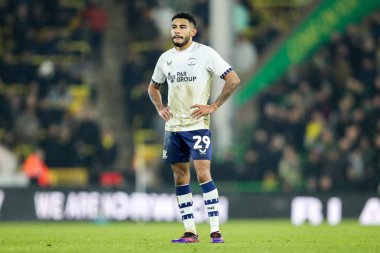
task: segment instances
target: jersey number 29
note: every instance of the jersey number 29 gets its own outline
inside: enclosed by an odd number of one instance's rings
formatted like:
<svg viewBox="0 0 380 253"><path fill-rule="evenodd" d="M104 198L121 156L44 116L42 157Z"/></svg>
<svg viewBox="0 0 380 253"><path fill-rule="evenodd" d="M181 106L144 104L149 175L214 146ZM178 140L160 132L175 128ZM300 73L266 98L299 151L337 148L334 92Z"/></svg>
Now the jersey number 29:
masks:
<svg viewBox="0 0 380 253"><path fill-rule="evenodd" d="M209 136L203 136L203 137L198 135L197 136L193 136L193 139L196 140L196 141L194 145L194 149L201 149L204 147L201 144L202 141L205 145L205 149L207 149L208 148L210 144L210 140Z"/></svg>

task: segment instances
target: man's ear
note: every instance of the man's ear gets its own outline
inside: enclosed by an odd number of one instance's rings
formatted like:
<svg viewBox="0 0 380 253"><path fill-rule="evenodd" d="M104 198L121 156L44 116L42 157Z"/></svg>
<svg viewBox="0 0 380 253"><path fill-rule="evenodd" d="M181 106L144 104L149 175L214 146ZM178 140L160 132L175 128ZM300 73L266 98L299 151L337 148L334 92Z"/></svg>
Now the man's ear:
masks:
<svg viewBox="0 0 380 253"><path fill-rule="evenodd" d="M195 28L193 28L191 32L192 37L194 37L197 33L197 29Z"/></svg>

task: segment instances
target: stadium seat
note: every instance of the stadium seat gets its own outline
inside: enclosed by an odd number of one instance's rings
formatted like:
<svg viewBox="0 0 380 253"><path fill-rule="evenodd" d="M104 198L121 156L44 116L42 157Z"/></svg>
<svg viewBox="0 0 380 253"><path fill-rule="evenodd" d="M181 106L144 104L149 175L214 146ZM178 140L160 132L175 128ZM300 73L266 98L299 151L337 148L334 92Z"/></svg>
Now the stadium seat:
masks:
<svg viewBox="0 0 380 253"><path fill-rule="evenodd" d="M100 185L103 187L119 187L123 186L124 182L124 178L122 174L119 172L102 172L100 176Z"/></svg>
<svg viewBox="0 0 380 253"><path fill-rule="evenodd" d="M50 169L49 176L50 186L55 187L84 187L88 186L89 178L88 171L84 168L80 168L74 167L76 168L54 168Z"/></svg>

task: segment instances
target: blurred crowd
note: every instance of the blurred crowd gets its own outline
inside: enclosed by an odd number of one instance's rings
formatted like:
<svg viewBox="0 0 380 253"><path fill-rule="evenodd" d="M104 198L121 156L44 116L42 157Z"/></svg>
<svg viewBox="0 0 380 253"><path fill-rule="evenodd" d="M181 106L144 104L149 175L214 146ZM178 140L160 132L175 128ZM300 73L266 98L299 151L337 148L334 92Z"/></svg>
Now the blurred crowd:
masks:
<svg viewBox="0 0 380 253"><path fill-rule="evenodd" d="M257 119L251 129L252 134L245 153L243 164L235 168L236 179L260 181L262 189L271 190L281 190L287 192L301 191L316 192L347 191L368 191L375 192L379 190L380 176L380 12L376 11L359 23L349 25L342 34L334 33L331 37L331 42L319 50L315 55L300 66L296 66L287 72L287 76L275 85L256 97L257 105Z"/></svg>
<svg viewBox="0 0 380 253"><path fill-rule="evenodd" d="M142 0L138 1L125 1L127 27L129 40L128 47L128 56L121 71L125 96L125 106L127 110L133 109L129 115L128 122L135 129L157 127L162 127L155 117L150 116L156 114L154 108L148 102L149 98L146 92L146 86L151 77L157 60L161 53L172 47L170 32L171 19L177 11L191 12L197 20L197 34L193 40L209 45L209 27L210 23L209 6L209 0L180 1L172 0ZM255 2L262 3L262 1L250 0L235 0L233 4L233 28L235 32L233 57L231 63L240 76L250 76L258 60L258 52L262 52L276 41L280 36L289 32L293 24L303 16L303 10L310 5L297 5L297 1L289 1L283 5L273 5L269 4L255 8ZM312 4L312 0L304 2Z"/></svg>
<svg viewBox="0 0 380 253"><path fill-rule="evenodd" d="M240 145L219 160L213 161L214 177L219 181L246 183L252 190L294 192L375 191L379 188L380 170L380 12L375 12L359 23L348 26L345 32L332 34L330 42L300 66L293 66L280 81L255 97L250 111L254 120L234 137ZM101 127L94 106L97 97L94 87L87 75L102 66L102 50L104 32L107 27L109 15L97 0L0 0L0 186L5 179L16 184L25 182L15 176L22 170L32 177L48 168L65 168L84 167L95 176L98 171L113 167L118 155L118 145L111 132ZM209 0L184 1L172 0L113 0L125 9L126 32L128 40L124 49L125 61L120 71L127 115L127 122L134 134L141 129L153 129L162 134L163 125L149 99L146 89L157 60L161 53L171 47L170 30L171 18L178 11L190 11L197 17L198 33L195 40L209 45ZM284 5L255 0L235 0L233 7L234 50L231 63L242 78L249 78L262 56L287 35L314 1L288 1ZM160 164L157 173L158 182L172 184L172 175L169 168ZM27 171L27 164L39 164L40 171ZM37 183L44 185L45 178L41 177Z"/></svg>
<svg viewBox="0 0 380 253"><path fill-rule="evenodd" d="M29 158L37 160L48 168L65 167L84 167L90 170L99 166L111 166L116 156L116 149L111 134L100 128L93 109L96 93L86 77L89 68L100 61L99 57L102 40L102 35L107 23L107 14L95 1L29 0L0 0L0 157L0 177L11 182L14 175L15 185L18 181L17 177L21 169L32 177L43 172L27 170L26 165Z"/></svg>
<svg viewBox="0 0 380 253"><path fill-rule="evenodd" d="M125 97L125 106L130 113L127 121L135 131L142 128L154 128L159 132L163 132L163 123L158 117L153 106L148 102L149 98L146 91L146 86L150 79L157 60L162 52L172 47L170 32L171 17L178 11L188 11L195 15L197 22L198 32L194 40L209 45L209 0L181 1L160 0L146 1L127 1L125 6L127 14L126 19L129 41L128 56L121 72ZM290 0L287 5L273 5L269 4L256 7L254 3L263 4L259 1L235 0L233 7L233 29L235 33L233 56L231 62L234 68L243 78L251 75L257 63L260 53L264 52L279 39L290 32L293 26L304 15L304 11L314 1L308 1L308 5L292 5ZM278 164L281 157L285 142L283 134L276 131L271 131L269 127L263 125L261 130L255 130L257 137L263 139L264 145L260 145L255 140L247 153L243 163L237 163L238 159L233 152L226 154L223 160L214 161L215 173L213 173L215 179L223 181L252 181L265 182L264 186L269 190L278 189ZM158 171L151 172L157 174L155 178L161 183L172 184L172 177L170 169L162 162ZM276 160L267 153L271 151L269 141L276 151ZM270 107L277 111L278 107L273 103ZM166 90L162 89L164 101L166 97ZM276 128L278 124L283 122L271 122ZM298 140L288 140L291 142L304 140L297 136ZM289 148L289 157L293 150ZM295 174L292 172L286 173L286 175ZM259 121L264 123L264 118ZM264 104L270 101L265 100ZM261 167L262 163L267 164Z"/></svg>

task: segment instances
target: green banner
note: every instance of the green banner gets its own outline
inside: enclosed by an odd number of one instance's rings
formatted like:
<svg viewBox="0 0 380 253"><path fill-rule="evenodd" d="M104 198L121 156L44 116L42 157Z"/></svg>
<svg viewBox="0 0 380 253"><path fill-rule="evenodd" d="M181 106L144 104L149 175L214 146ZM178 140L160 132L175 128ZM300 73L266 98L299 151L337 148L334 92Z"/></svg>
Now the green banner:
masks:
<svg viewBox="0 0 380 253"><path fill-rule="evenodd" d="M380 0L324 0L305 20L295 31L262 66L246 85L238 93L236 97L238 105L243 105L261 90L266 87L273 84L276 80L284 74L291 65L300 63L318 49L322 45L330 40L331 34L335 31L343 31L348 24L357 22L370 12L380 8Z"/></svg>

